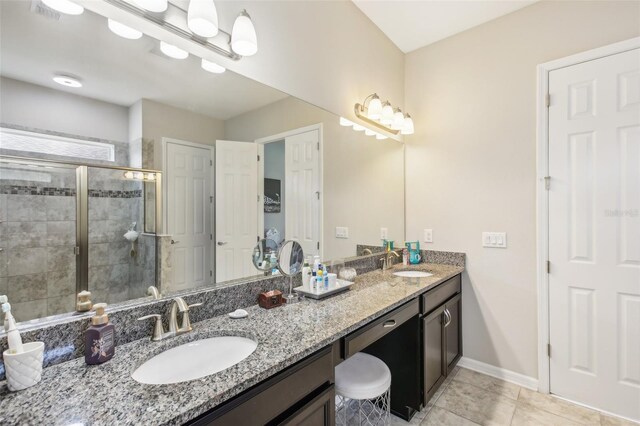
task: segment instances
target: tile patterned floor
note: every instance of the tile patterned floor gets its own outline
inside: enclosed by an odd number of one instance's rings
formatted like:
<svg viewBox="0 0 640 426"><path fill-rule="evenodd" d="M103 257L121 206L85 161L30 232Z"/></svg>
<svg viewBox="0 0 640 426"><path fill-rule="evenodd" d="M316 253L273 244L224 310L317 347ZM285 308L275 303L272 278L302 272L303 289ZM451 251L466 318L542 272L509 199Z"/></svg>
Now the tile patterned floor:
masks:
<svg viewBox="0 0 640 426"><path fill-rule="evenodd" d="M391 426L415 425L420 426L472 426L476 425L555 426L590 425L613 426L638 426L638 424L608 416L602 413L572 404L557 398L530 390L486 375L462 368L456 367L426 407L408 423L392 415Z"/></svg>

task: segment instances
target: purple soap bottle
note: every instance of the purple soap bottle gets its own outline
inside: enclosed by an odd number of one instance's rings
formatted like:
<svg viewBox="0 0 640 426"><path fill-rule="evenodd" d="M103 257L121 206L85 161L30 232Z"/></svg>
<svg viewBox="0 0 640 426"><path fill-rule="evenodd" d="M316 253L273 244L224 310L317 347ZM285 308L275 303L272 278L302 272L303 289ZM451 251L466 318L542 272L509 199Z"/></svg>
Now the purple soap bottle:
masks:
<svg viewBox="0 0 640 426"><path fill-rule="evenodd" d="M85 332L85 362L89 365L101 364L109 360L113 357L115 350L115 326L110 322L106 313L105 314L106 303L96 303L93 307L96 313L91 319L91 324Z"/></svg>

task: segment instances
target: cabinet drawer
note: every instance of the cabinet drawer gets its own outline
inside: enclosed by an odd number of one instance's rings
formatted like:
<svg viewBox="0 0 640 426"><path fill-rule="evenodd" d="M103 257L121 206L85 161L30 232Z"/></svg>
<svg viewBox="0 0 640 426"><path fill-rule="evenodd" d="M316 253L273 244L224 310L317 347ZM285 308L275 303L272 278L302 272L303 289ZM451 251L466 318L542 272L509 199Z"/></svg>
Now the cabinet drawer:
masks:
<svg viewBox="0 0 640 426"><path fill-rule="evenodd" d="M375 321L350 334L344 338L344 357L345 359L360 351L390 332L411 318L419 314L419 299L415 299L392 311Z"/></svg>
<svg viewBox="0 0 640 426"><path fill-rule="evenodd" d="M461 291L461 275L456 275L433 289L427 292L421 296L422 305L421 314L425 315L427 314L453 296Z"/></svg>
<svg viewBox="0 0 640 426"><path fill-rule="evenodd" d="M237 397L233 400L205 415L190 424L199 426L210 425L220 426L253 425L265 425L290 408L324 384L333 382L333 358L330 346L324 349Z"/></svg>

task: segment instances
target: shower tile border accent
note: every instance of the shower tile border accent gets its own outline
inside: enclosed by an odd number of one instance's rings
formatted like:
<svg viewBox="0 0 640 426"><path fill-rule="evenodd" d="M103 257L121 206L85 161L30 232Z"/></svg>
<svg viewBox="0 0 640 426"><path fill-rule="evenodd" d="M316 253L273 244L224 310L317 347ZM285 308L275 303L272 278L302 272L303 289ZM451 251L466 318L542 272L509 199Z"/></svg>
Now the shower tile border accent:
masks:
<svg viewBox="0 0 640 426"><path fill-rule="evenodd" d="M54 196L76 196L77 192L75 188L46 187L32 186L0 185L0 194L17 195L31 195ZM142 189L129 191L94 189L88 189L88 196L91 198L142 198Z"/></svg>

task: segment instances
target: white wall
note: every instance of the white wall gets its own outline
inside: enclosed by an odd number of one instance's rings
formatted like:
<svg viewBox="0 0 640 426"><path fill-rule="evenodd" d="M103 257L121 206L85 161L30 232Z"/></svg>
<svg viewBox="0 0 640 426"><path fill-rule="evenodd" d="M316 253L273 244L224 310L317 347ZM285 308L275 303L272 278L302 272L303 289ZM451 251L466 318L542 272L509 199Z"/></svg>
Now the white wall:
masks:
<svg viewBox="0 0 640 426"><path fill-rule="evenodd" d="M535 172L536 64L640 35L640 2L563 2L539 3L408 54L406 58L405 89L407 110L412 111L417 133L407 139L407 239L422 237L423 228L432 228L434 241L427 248L467 252L468 258L463 290L464 356L533 377L537 377ZM481 231L507 231L508 249L482 249Z"/></svg>
<svg viewBox="0 0 640 426"><path fill-rule="evenodd" d="M79 136L99 138L119 142L127 143L129 120L127 107L117 105L77 95L60 90L56 90L9 78L0 77L0 122L10 124L39 129L65 133Z"/></svg>
<svg viewBox="0 0 640 426"><path fill-rule="evenodd" d="M283 239L285 234L285 196L284 192L285 186L285 145L284 141L267 143L264 147L264 178L267 178L280 180L281 184L280 198L281 200L281 211L278 213L264 213L264 230L274 227L279 230Z"/></svg>

